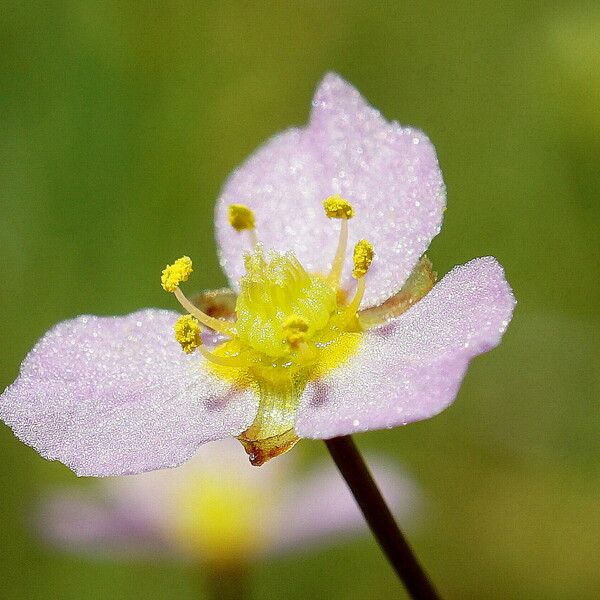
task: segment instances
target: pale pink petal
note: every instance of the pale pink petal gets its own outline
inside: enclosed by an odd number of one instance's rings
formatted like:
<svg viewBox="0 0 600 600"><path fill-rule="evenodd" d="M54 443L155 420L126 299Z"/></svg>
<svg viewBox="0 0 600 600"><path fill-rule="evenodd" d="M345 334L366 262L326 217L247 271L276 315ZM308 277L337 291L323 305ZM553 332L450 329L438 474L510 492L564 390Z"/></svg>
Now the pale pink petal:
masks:
<svg viewBox="0 0 600 600"><path fill-rule="evenodd" d="M198 355L186 356L173 338L173 325L178 316L175 312L147 309L122 317L83 316L58 324L41 339L23 362L19 377L0 397L0 416L22 441L30 445L46 458L61 461L80 475L108 475L129 474L177 465L189 459L202 443L241 433L252 421L257 410L257 400L250 392L237 389L208 371Z"/></svg>
<svg viewBox="0 0 600 600"><path fill-rule="evenodd" d="M256 212L257 234L267 249L292 250L307 270L325 272L329 269L336 249L339 223L325 218L321 202L330 195L339 193L354 204L357 214L350 222L350 245L363 238L370 240L375 246L376 256L369 274L369 283L362 307L377 305L398 291L440 228L445 201L445 190L434 148L423 132L387 121L360 96L359 92L337 75L329 74L324 78L315 94L310 122L306 128L288 130L272 138L231 175L217 204L216 223L221 262L232 286L236 287L243 272L243 253L250 249L249 235L233 231L228 221L227 208L231 203L245 203ZM349 254L343 278L346 288L353 288Z"/></svg>
<svg viewBox="0 0 600 600"><path fill-rule="evenodd" d="M273 533L272 547L268 550L273 554L283 550L299 549L310 545L330 543L343 536L367 530L367 524L355 500L342 477L333 464L319 467L286 489L277 512L280 525ZM395 465L388 460L378 457L367 456L366 460L383 495L395 516L401 519L404 525L414 510L418 501L418 494L415 484Z"/></svg>
<svg viewBox="0 0 600 600"><path fill-rule="evenodd" d="M154 522L144 518L144 514L137 506L133 506L128 510L112 505L109 499L103 499L96 489L93 492L74 488L68 491L64 490L50 493L38 502L35 515L36 529L43 540L65 551L98 555L113 555L118 557L145 556L161 556L175 553Z"/></svg>
<svg viewBox="0 0 600 600"><path fill-rule="evenodd" d="M301 437L326 438L379 428L391 427L428 418L440 412L453 401L469 362L473 357L489 350L498 344L511 318L515 301L502 269L495 259L488 257L474 260L454 269L425 297L400 317L365 333L362 345L355 356L325 377L309 385L304 393L298 413L296 431Z"/></svg>

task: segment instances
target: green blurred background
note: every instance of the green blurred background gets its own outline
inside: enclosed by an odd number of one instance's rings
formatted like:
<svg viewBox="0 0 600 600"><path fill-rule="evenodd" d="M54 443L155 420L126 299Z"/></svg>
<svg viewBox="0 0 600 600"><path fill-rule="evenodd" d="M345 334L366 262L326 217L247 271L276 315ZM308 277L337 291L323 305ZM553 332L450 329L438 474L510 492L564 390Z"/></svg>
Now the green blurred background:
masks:
<svg viewBox="0 0 600 600"><path fill-rule="evenodd" d="M600 162L600 11L595 2L237 2L5 2L0 9L0 277L3 282L0 327L0 388L14 380L20 362L37 338L54 323L81 313L123 314L144 306L175 307L157 283L165 261L188 252L200 266L198 284L210 289L225 284L215 254L212 219L214 202L228 173L269 136L291 125L306 123L313 89L326 70L339 71L388 117L423 128L435 143L449 191L445 226L428 253L440 273L471 258L492 253L503 263L520 304L502 346L473 363L455 405L431 421L359 436L360 447L385 451L406 467L424 491L420 523L410 534L415 548L446 598L599 598L598 432L600 301L598 246ZM195 574L184 567L88 560L45 550L25 527L28 504L47 486L76 479L64 466L47 462L19 442L3 424L0 428L0 595L4 598L75 599L196 598ZM256 598L397 598L402 593L374 542L364 539L257 565L253 587ZM297 450L310 458L326 454L318 442L302 442Z"/></svg>

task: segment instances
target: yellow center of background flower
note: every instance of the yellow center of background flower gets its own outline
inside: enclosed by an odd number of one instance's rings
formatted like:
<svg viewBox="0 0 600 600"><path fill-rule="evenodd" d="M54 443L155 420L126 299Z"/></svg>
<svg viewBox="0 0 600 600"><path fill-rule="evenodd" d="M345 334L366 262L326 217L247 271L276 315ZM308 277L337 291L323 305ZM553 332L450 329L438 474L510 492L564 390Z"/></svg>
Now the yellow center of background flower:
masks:
<svg viewBox="0 0 600 600"><path fill-rule="evenodd" d="M191 478L175 497L170 530L176 544L189 554L195 555L204 560L222 567L233 566L248 562L263 549L268 540L265 521L261 517L269 500L263 488L222 472L210 474L204 472L201 477Z"/></svg>

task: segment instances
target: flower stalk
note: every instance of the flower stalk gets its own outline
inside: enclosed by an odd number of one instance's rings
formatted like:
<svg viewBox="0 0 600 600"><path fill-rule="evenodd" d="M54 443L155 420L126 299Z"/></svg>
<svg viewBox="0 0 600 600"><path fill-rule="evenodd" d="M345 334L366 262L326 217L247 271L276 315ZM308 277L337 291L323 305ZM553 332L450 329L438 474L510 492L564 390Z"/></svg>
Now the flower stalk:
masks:
<svg viewBox="0 0 600 600"><path fill-rule="evenodd" d="M235 566L231 565L225 567L217 565L204 565L201 571L205 582L207 597L211 600L232 600L249 599L251 598L249 582L249 567L243 563Z"/></svg>
<svg viewBox="0 0 600 600"><path fill-rule="evenodd" d="M324 440L335 463L355 498L371 530L391 565L413 600L440 600L440 597L416 557L397 524L369 470L351 436L347 435Z"/></svg>

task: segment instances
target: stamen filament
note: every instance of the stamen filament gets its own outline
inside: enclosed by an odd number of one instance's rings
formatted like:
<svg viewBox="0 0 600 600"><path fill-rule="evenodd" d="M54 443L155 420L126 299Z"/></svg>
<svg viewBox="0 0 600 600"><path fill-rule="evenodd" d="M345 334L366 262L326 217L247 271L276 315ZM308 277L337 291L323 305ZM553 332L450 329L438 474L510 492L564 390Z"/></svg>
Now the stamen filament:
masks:
<svg viewBox="0 0 600 600"><path fill-rule="evenodd" d="M259 242L255 227L247 230L251 242L252 248L256 247L259 243Z"/></svg>
<svg viewBox="0 0 600 600"><path fill-rule="evenodd" d="M215 364L226 367L241 368L245 368L250 366L249 362L243 358L237 357L220 356L206 349L205 346L200 346L199 349L200 352L206 359Z"/></svg>
<svg viewBox="0 0 600 600"><path fill-rule="evenodd" d="M343 265L348 243L348 218L341 218L340 228L340 232L337 249L328 279L331 285L338 289L339 286Z"/></svg>
<svg viewBox="0 0 600 600"><path fill-rule="evenodd" d="M358 312L361 303L363 298L366 287L365 278L364 276L357 279L357 286L355 294L352 300L348 305L347 309L349 313L354 314Z"/></svg>
<svg viewBox="0 0 600 600"><path fill-rule="evenodd" d="M182 306L202 324L211 329L228 336L232 337L235 335L233 324L211 317L198 309L182 292L179 287L176 287L174 291L175 296Z"/></svg>
<svg viewBox="0 0 600 600"><path fill-rule="evenodd" d="M357 279L357 287L354 298L349 304L347 309L350 314L356 314L358 311L365 292L365 276L370 267L374 257L374 252L372 244L366 240L360 240L355 246L353 256L353 267L352 276Z"/></svg>
<svg viewBox="0 0 600 600"><path fill-rule="evenodd" d="M297 351L300 362L305 367L312 364L316 362L317 358L317 352L314 346L310 346L305 342L301 342L298 347Z"/></svg>

